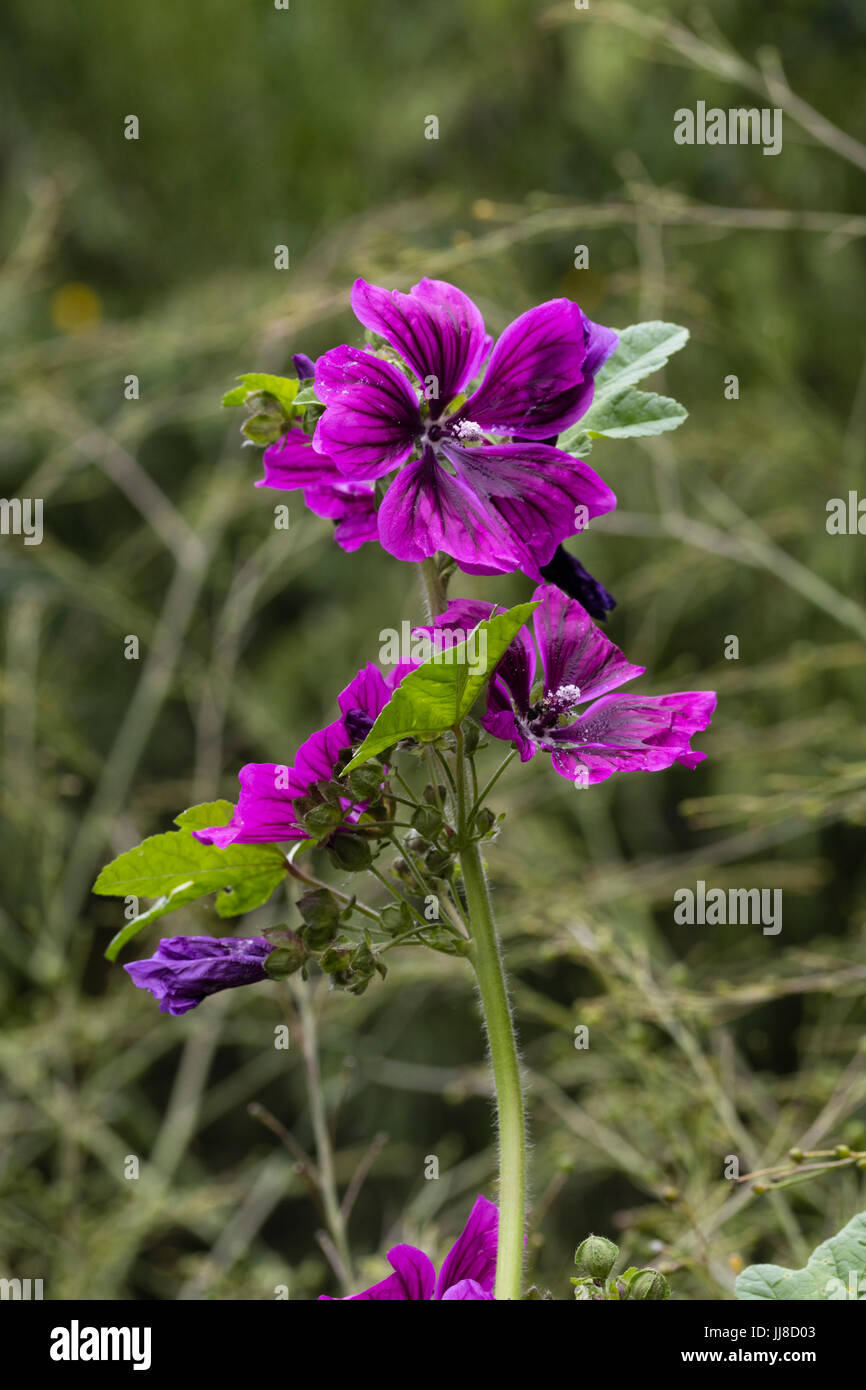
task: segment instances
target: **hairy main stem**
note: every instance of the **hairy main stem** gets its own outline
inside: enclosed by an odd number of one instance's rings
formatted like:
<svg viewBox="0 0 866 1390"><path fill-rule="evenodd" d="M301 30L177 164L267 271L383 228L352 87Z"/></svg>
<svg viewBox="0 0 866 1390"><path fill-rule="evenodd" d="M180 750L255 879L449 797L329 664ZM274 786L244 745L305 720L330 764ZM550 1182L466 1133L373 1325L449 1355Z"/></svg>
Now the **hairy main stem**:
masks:
<svg viewBox="0 0 866 1390"><path fill-rule="evenodd" d="M497 1300L520 1299L523 1261L526 1188L526 1138L522 1088L516 1040L502 959L486 880L477 842L472 842L460 854L473 942L472 959L476 972L487 1034L496 1096L499 1136L499 1223L495 1296Z"/></svg>
<svg viewBox="0 0 866 1390"><path fill-rule="evenodd" d="M499 1218L495 1296L497 1300L517 1300L521 1299L525 1224L527 1144L523 1097L517 1044L504 969L489 891L477 841L468 839L472 832L471 821L478 806L467 797L467 771L462 728L458 728L455 791L458 836L463 845L460 856L472 941L472 960L477 978L489 1048L497 1110L499 1142ZM424 560L420 568L430 619L442 614L447 606L447 597L435 559Z"/></svg>

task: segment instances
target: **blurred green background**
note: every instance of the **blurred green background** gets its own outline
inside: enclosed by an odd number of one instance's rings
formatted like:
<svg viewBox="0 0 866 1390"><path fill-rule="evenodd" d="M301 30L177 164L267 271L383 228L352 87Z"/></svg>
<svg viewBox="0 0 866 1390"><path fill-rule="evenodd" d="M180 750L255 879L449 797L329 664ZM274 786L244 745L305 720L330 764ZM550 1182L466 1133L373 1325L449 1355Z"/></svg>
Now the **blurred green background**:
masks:
<svg viewBox="0 0 866 1390"><path fill-rule="evenodd" d="M533 303L565 293L607 325L658 316L689 325L693 339L654 383L690 408L685 427L654 442L600 442L592 460L619 495L619 511L594 525L578 553L620 600L607 628L655 690L717 688L720 703L699 770L619 778L579 795L540 760L510 771L495 795L509 819L487 854L508 954L527 1075L533 1143L531 1277L566 1298L573 1247L591 1228L615 1237L632 1261L666 1268L679 1298L728 1298L743 1261L796 1262L864 1205L864 1174L849 1170L768 1198L723 1180L727 1154L746 1171L780 1161L789 1146L866 1145L864 820L866 812L864 537L826 534L826 501L861 486L864 419L862 82L866 13L856 0L720 0L709 7L443 0L433 5L197 0L129 5L7 0L3 15L0 239L0 492L45 499L44 543L0 536L4 655L0 1091L0 1274L45 1279L45 1296L131 1299L313 1297L336 1286L316 1234L322 1223L290 1150L248 1107L259 1105L311 1149L310 1075L331 1126L340 1191L370 1162L348 1226L358 1279L381 1274L386 1243L408 1238L441 1253L496 1170L484 1054L468 966L411 950L359 1000L320 989L288 1004L275 984L223 995L182 1019L167 1018L102 956L123 904L89 895L98 866L197 801L235 794L237 768L247 760L291 761L299 741L335 713L335 694L378 649L378 631L422 612L413 572L371 546L346 557L295 496L289 533L273 529L275 495L254 489L260 463L218 401L240 371L288 369L290 354L358 340L347 292L355 275L404 289L424 274L455 280L478 301L493 332ZM675 146L673 111L696 104L784 106L784 148ZM672 893L702 878L712 886L783 888L784 928L675 926ZM317 1048L274 1049L274 1025L299 1006ZM460 581L460 591L514 603L530 593L522 578ZM201 906L164 923L166 934L218 930L212 909ZM285 913L277 903L239 925L248 935ZM126 635L140 637L141 661L123 659ZM574 1050L575 1025L590 1025L590 1049ZM290 270L274 270L275 245L290 247ZM126 375L140 377L140 400L123 399ZM572 268L577 244L590 247L589 270ZM439 1157L439 1181L424 1181L426 1156ZM424 139L426 116L439 117L439 140ZM734 373L740 399L725 400L724 377ZM123 138L129 114L139 117L139 140Z"/></svg>

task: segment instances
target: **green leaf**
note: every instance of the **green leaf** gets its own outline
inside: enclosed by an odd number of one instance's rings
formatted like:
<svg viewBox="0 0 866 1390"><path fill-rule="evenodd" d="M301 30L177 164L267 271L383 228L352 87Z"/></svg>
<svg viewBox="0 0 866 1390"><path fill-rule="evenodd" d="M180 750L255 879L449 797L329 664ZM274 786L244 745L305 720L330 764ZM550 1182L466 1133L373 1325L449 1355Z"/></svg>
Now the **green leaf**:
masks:
<svg viewBox="0 0 866 1390"><path fill-rule="evenodd" d="M438 653L404 678L379 716L358 752L344 770L345 774L403 739L428 741L459 723L470 710L489 677L519 629L538 605L529 601L480 623L464 642Z"/></svg>
<svg viewBox="0 0 866 1390"><path fill-rule="evenodd" d="M686 409L674 399L638 390L631 385L613 394L604 395L593 405L580 422L581 429L593 437L621 438L652 435L677 428L688 416Z"/></svg>
<svg viewBox="0 0 866 1390"><path fill-rule="evenodd" d="M294 403L296 407L323 404L316 394L314 385L308 385L299 390L295 398Z"/></svg>
<svg viewBox="0 0 866 1390"><path fill-rule="evenodd" d="M690 332L685 327L660 321L649 321L631 326L621 331L617 348L596 376L596 397L635 383L663 367L673 353L685 347Z"/></svg>
<svg viewBox="0 0 866 1390"><path fill-rule="evenodd" d="M866 1211L856 1216L838 1233L817 1247L803 1269L795 1270L771 1264L760 1264L747 1267L736 1279L736 1297L743 1301L771 1300L835 1301L847 1297L852 1272L857 1280L854 1284L866 1297Z"/></svg>
<svg viewBox="0 0 866 1390"><path fill-rule="evenodd" d="M290 409L298 392L299 386L298 380L264 373L250 373L239 376L238 380L243 384L230 390L222 398L222 405L229 407L239 406L244 404L248 395L257 391L266 391L273 395L285 408Z"/></svg>
<svg viewBox="0 0 866 1390"><path fill-rule="evenodd" d="M219 801L190 808L175 818L179 829L150 837L140 845L124 853L102 869L92 891L105 896L156 898L152 906L125 925L112 940L104 954L113 961L122 947L145 926L184 905L215 892L217 913L224 918L246 912L266 901L287 871L283 853L274 845L232 845L224 849L202 844L192 836L194 830L227 823L234 809L229 801Z"/></svg>
<svg viewBox="0 0 866 1390"><path fill-rule="evenodd" d="M689 331L681 326L660 321L650 321L621 329L618 347L596 376L593 404L582 418L558 437L557 444L560 449L583 458L591 451L591 439L603 437L630 437L657 433L675 428L687 417L686 409L668 398L626 389L665 365L673 353L681 349L689 339Z"/></svg>

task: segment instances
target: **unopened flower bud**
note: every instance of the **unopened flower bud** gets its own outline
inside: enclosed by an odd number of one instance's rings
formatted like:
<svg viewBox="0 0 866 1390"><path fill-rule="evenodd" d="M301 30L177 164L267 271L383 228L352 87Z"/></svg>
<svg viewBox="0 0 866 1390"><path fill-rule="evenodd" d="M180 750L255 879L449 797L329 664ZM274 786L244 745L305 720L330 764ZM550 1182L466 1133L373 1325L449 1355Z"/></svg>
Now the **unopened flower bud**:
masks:
<svg viewBox="0 0 866 1390"><path fill-rule="evenodd" d="M315 839L321 838L341 824L343 819L343 810L338 806L330 805L325 802L312 807L303 818L304 829Z"/></svg>
<svg viewBox="0 0 866 1390"><path fill-rule="evenodd" d="M369 763L357 768L348 775L347 782L352 795L361 801L368 801L378 798L380 792L383 776L382 769L377 764Z"/></svg>
<svg viewBox="0 0 866 1390"><path fill-rule="evenodd" d="M430 874L435 877L441 877L447 874L452 864L452 857L445 851L433 846L426 853L424 857L425 864Z"/></svg>
<svg viewBox="0 0 866 1390"><path fill-rule="evenodd" d="M442 824L442 818L439 812L432 806L427 805L418 807L414 812L411 819L411 823L416 832L426 841L434 840L441 830Z"/></svg>
<svg viewBox="0 0 866 1390"><path fill-rule="evenodd" d="M373 860L373 853L369 842L360 836L346 833L340 833L333 836L329 843L328 848L333 862L338 868L351 872L359 872L369 867Z"/></svg>
<svg viewBox="0 0 866 1390"><path fill-rule="evenodd" d="M610 1273L619 1255L619 1249L613 1242L602 1236L590 1235L577 1248L574 1259L577 1267L585 1274L593 1278L606 1279Z"/></svg>
<svg viewBox="0 0 866 1390"><path fill-rule="evenodd" d="M308 957L308 952L301 938L296 936L293 942L276 946L266 958L264 964L265 969L269 977L276 980L283 980L294 974L304 964Z"/></svg>
<svg viewBox="0 0 866 1390"><path fill-rule="evenodd" d="M282 415L275 417L271 414L259 413L250 417L241 428L241 432L253 443L259 445L267 445L275 442L286 432L286 426Z"/></svg>
<svg viewBox="0 0 866 1390"><path fill-rule="evenodd" d="M296 905L304 923L301 934L304 941L312 950L319 950L326 946L335 936L339 925L340 907L335 897L327 889L315 889L301 896Z"/></svg>
<svg viewBox="0 0 866 1390"><path fill-rule="evenodd" d="M627 1296L628 1300L655 1301L664 1300L670 1298L670 1289L666 1279L658 1270L647 1268L638 1271L631 1279L628 1285Z"/></svg>

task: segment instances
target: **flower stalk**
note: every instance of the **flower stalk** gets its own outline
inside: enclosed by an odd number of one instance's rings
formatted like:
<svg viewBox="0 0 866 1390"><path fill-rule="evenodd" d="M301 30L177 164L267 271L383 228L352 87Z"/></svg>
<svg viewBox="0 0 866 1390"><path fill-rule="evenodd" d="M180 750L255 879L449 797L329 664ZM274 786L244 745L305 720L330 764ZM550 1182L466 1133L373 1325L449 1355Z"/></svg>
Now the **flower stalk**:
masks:
<svg viewBox="0 0 866 1390"><path fill-rule="evenodd" d="M488 888L477 842L473 842L461 852L460 858L470 919L473 945L471 957L475 969L487 1034L497 1107L499 1139L499 1232L495 1292L496 1300L521 1299L526 1189L526 1133L522 1087L516 1039L503 964Z"/></svg>
<svg viewBox="0 0 866 1390"><path fill-rule="evenodd" d="M467 815L467 766L462 727L455 730L457 742L457 763L455 780L457 832L461 847L460 858L472 942L471 959L476 974L489 1051L497 1113L499 1145L499 1218L495 1292L496 1300L517 1300L521 1299L525 1220L527 1144L523 1094L517 1043L500 946L488 886L477 841L471 838L472 822L478 804L471 797ZM435 561L424 561L421 572L431 619L444 613L447 601Z"/></svg>

